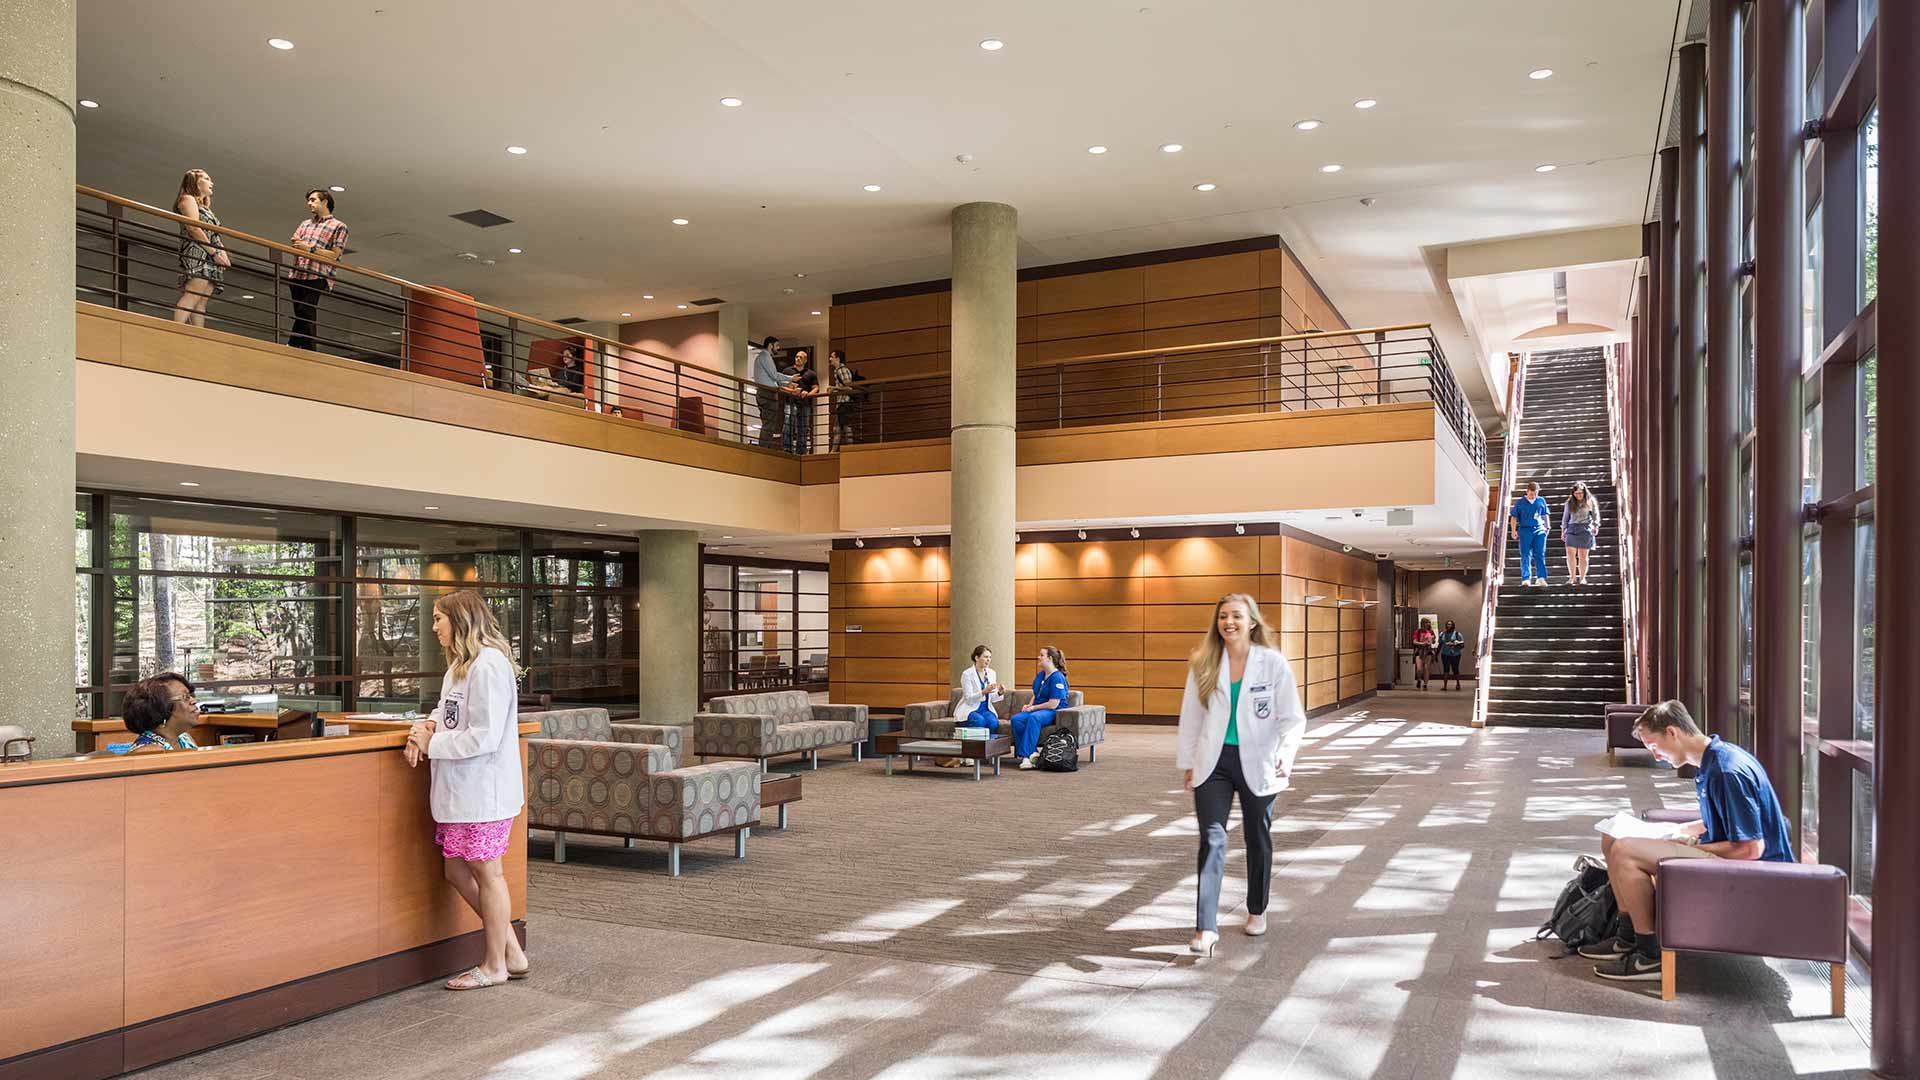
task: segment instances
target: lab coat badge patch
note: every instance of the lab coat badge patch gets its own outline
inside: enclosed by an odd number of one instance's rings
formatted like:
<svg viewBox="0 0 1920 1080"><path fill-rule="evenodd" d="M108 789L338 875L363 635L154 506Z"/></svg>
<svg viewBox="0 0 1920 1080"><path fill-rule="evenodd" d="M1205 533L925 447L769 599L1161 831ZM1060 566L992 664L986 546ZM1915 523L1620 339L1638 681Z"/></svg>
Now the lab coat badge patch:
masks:
<svg viewBox="0 0 1920 1080"><path fill-rule="evenodd" d="M460 726L460 704L458 700L451 699L446 701L442 719L440 726L446 730L454 730Z"/></svg>

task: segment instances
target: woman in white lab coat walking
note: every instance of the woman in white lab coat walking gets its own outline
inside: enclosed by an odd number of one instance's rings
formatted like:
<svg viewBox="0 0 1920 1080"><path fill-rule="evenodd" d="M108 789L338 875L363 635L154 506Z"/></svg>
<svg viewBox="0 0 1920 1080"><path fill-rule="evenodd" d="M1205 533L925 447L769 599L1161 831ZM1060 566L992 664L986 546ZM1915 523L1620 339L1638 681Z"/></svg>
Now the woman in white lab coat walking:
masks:
<svg viewBox="0 0 1920 1080"><path fill-rule="evenodd" d="M446 984L450 990L480 989L527 976L528 960L511 925L511 899L502 866L514 823L524 804L524 768L519 751L516 676L510 645L478 591L461 590L438 599L433 606L433 629L449 660L438 708L411 729L405 751L410 766L428 758L431 769L431 812L436 823L435 839L443 851L445 877L483 923L485 944L483 962Z"/></svg>
<svg viewBox="0 0 1920 1080"><path fill-rule="evenodd" d="M1239 796L1247 856L1248 889L1246 934L1254 937L1265 933L1272 858L1270 815L1275 796L1286 788L1307 722L1291 668L1278 648L1279 636L1266 624L1253 597L1232 593L1218 601L1208 634L1191 655L1180 717L1178 763L1193 797L1200 833L1196 930L1189 948L1196 954L1211 955L1218 941L1218 910L1227 846L1227 823L1235 794Z"/></svg>

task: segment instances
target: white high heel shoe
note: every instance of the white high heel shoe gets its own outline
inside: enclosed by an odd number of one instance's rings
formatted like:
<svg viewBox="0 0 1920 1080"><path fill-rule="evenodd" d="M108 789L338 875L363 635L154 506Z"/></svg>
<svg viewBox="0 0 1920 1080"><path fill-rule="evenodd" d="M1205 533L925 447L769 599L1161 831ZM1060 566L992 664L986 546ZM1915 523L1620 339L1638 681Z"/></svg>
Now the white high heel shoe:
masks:
<svg viewBox="0 0 1920 1080"><path fill-rule="evenodd" d="M1249 936L1256 937L1265 935L1267 931L1267 917L1265 913L1254 915L1249 915L1243 931Z"/></svg>
<svg viewBox="0 0 1920 1080"><path fill-rule="evenodd" d="M1219 934L1214 931L1197 931L1189 945L1189 951L1196 955L1212 957L1219 939Z"/></svg>

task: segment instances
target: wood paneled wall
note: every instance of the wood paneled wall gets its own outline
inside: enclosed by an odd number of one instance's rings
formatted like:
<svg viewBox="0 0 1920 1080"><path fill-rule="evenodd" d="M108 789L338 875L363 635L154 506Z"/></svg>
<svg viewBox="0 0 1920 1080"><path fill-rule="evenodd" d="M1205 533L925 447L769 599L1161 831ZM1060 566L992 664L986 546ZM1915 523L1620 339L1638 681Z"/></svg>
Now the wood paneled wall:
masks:
<svg viewBox="0 0 1920 1080"><path fill-rule="evenodd" d="M1188 655L1205 631L1215 602L1227 592L1255 595L1294 669L1305 707L1315 709L1360 697L1374 688L1374 636L1376 575L1375 563L1289 536L1184 537L1021 544L1016 549L1016 654L995 656L995 667L1005 682L1017 685L1030 681L1038 648L1053 644L1066 654L1070 683L1117 716L1169 717L1178 715ZM944 700L950 687L948 624L950 577L946 547L835 549L830 572L830 699L895 711L911 701Z"/></svg>
<svg viewBox="0 0 1920 1080"><path fill-rule="evenodd" d="M1018 362L1023 366L1079 356L1346 328L1350 325L1327 300L1290 250L1271 236L1272 246L1228 254L1169 259L1130 267L1061 274L1058 267L1023 271L1018 293ZM941 288L913 294L835 303L828 316L832 347L844 349L850 365L870 379L944 373L950 369L950 292Z"/></svg>

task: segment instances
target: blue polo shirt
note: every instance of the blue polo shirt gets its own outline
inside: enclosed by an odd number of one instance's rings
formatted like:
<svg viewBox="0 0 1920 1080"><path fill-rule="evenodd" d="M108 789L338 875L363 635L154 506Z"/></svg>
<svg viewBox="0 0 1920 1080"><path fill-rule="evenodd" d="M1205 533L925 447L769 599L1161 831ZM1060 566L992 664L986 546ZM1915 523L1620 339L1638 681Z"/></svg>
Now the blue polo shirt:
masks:
<svg viewBox="0 0 1920 1080"><path fill-rule="evenodd" d="M1541 496L1530 499L1520 498L1515 500L1509 514L1518 520L1521 535L1549 535L1552 515L1547 503Z"/></svg>
<svg viewBox="0 0 1920 1080"><path fill-rule="evenodd" d="M1764 840L1763 861L1794 862L1794 857L1787 822L1782 808L1763 766L1746 750L1724 742L1716 734L1703 754L1696 780L1698 807L1705 830L1701 843Z"/></svg>

